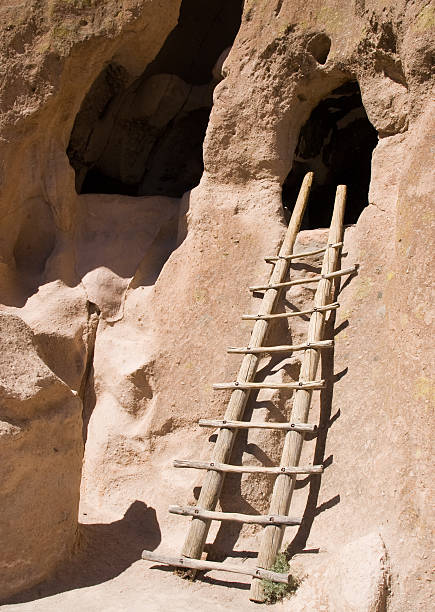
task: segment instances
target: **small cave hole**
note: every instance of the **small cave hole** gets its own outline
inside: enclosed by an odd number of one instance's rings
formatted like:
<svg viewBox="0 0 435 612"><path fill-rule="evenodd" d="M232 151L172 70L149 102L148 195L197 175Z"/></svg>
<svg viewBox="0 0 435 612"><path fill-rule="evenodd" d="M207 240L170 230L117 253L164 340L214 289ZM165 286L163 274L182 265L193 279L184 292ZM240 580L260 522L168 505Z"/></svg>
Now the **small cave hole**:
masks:
<svg viewBox="0 0 435 612"><path fill-rule="evenodd" d="M308 44L307 49L319 64L325 64L327 60L330 51L331 45L331 40L325 33L321 33L316 35L310 40Z"/></svg>
<svg viewBox="0 0 435 612"><path fill-rule="evenodd" d="M314 171L314 179L307 208L302 225L303 230L329 226L331 217L336 187L340 184L347 184L347 203L344 223L349 224L356 223L361 212L368 204L368 193L370 180L372 152L378 141L377 131L369 121L362 102L360 90L357 81L351 81L332 92L319 103L301 129L292 168L283 185L282 196L284 210L291 211L294 206L303 177L309 171Z"/></svg>
<svg viewBox="0 0 435 612"><path fill-rule="evenodd" d="M221 68L240 26L243 7L243 0L209 0L205 11L202 0L183 0L178 24L169 35L157 56L147 67L141 76L131 84L126 69L114 63L109 64L97 78L84 100L73 127L67 153L76 175L76 192L81 193L116 193L133 196L160 195L179 197L199 183L203 170L202 147L212 106L214 88L222 77Z"/></svg>

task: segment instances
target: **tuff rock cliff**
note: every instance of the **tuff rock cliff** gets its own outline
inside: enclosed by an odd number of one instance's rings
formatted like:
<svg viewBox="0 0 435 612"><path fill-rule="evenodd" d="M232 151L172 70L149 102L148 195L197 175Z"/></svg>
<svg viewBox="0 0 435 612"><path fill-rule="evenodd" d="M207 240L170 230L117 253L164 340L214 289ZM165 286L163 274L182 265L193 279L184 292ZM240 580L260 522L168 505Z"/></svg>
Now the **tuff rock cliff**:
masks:
<svg viewBox="0 0 435 612"><path fill-rule="evenodd" d="M289 610L378 611L430 610L430 419L433 409L431 259L433 244L433 65L435 6L426 0L245 0L126 0L12 0L1 4L0 234L0 594L10 611L70 609L161 610L177 600L181 609L252 609L245 591L211 580L192 585L139 560L143 547L179 554L188 520L166 514L168 504L193 501L202 478L171 467L172 458L209 458L214 440L196 424L199 418L222 416L226 397L211 391L212 382L234 379L239 362L225 347L246 343L251 325L239 316L257 308L246 286L267 278L269 267L262 257L277 251L304 171L315 170L315 190L297 248L314 248L324 243L336 183L349 183L345 264L359 263L359 274L341 285L333 361L324 362L324 374L336 380L332 397L315 400L311 418L323 418L324 434L306 445L303 459L327 464L322 480L300 481L293 511L307 516L301 528L288 528L285 542L294 571L305 578L295 597L278 605ZM243 512L265 511L272 485L267 477L227 478L221 508ZM256 529L224 527L211 533L209 554L218 559L259 549ZM266 465L279 460L281 435L251 433L235 448L236 459ZM261 392L258 417L283 420L290 413L291 395ZM261 379L297 380L300 360L294 356L285 362L265 360ZM277 324L270 342L300 341L306 332L306 321ZM311 284L288 292L287 301L302 309L313 295ZM320 260L309 261L314 272Z"/></svg>

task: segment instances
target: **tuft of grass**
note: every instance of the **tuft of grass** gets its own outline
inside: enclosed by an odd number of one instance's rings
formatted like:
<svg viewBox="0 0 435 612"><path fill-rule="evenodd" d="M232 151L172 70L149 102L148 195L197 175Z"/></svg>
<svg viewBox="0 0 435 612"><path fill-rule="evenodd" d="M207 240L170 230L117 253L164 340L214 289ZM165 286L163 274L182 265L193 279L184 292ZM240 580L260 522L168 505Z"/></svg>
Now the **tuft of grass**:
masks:
<svg viewBox="0 0 435 612"><path fill-rule="evenodd" d="M265 598L265 602L268 604L273 604L293 594L297 589L300 583L300 582L295 576L289 576L289 580L288 584L277 583L269 580L263 579L262 581ZM271 569L272 571L280 573L289 573L290 567L286 557L284 553L279 553Z"/></svg>

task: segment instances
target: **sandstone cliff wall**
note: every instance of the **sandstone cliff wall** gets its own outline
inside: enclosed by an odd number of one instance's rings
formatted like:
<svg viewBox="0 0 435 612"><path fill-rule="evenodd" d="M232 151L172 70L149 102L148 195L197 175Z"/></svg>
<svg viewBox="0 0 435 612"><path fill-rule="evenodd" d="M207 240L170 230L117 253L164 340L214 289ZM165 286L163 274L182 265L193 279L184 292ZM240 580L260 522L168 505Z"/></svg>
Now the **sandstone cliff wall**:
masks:
<svg viewBox="0 0 435 612"><path fill-rule="evenodd" d="M370 609L344 593L341 605L334 602L334 584L309 593L314 604L358 610L383 609L387 597L392 610L429 609L430 439L428 429L433 391L430 337L432 304L430 287L433 234L433 185L430 154L433 150L433 38L435 14L433 3L397 1L306 2L246 0L241 26L213 93L213 104L204 143L204 171L199 186L179 197L76 194L76 177L67 155L71 132L86 94L109 62L124 67L126 86L134 82L156 56L178 20L180 1L36 2L1 7L3 63L7 69L1 97L0 288L2 326L0 436L2 486L0 591L3 598L42 580L71 555L77 543L81 483L81 524L120 519L137 499L154 509L167 550L180 546L186 523L165 513L168 503L183 502L192 494L192 474L172 471L172 458L206 458L212 443L196 423L200 417L221 415L225 398L211 394L212 381L233 379L238 361L224 353L226 345L246 342L249 326L240 322L240 313L256 311L245 286L266 277L268 269L261 256L276 250L285 228L280 189L291 167L300 129L320 99L350 80L358 80L366 114L380 137L373 154L369 202L355 226L346 229L346 264L360 263L359 273L341 290L333 371L341 374L333 390L331 424L322 445L307 444L307 459L333 456L318 489L314 482L297 492L295 511L317 514L307 528L288 532L287 543L291 547L318 546L343 560L348 544L379 535L386 552L379 574L382 594ZM224 490L224 504L235 503L239 512L265 508L271 483L245 477ZM236 451L247 461L264 462L258 447L272 460L279 456L279 438L253 435ZM218 533L215 555L245 541L255 545L254 531ZM265 395L263 411L287 414L290 398ZM275 330L280 341L303 337L302 322ZM265 362L263 376L297 377L298 361L292 360L282 375ZM319 244L325 233L313 231L301 235L301 245ZM312 293L308 289L288 296L302 306ZM313 566L301 561L309 591Z"/></svg>

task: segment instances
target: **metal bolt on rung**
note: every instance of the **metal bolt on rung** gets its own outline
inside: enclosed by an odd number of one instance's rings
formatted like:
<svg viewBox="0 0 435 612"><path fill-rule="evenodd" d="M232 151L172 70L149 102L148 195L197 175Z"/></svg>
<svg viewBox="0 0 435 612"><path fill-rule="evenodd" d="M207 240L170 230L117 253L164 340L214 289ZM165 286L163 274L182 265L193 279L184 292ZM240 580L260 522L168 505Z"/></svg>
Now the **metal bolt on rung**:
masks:
<svg viewBox="0 0 435 612"><path fill-rule="evenodd" d="M285 466L284 468L283 466L281 469L281 472L285 472L286 470Z"/></svg>
<svg viewBox="0 0 435 612"><path fill-rule="evenodd" d="M214 467L215 463L214 465L214 462L210 462L210 467Z"/></svg>
<svg viewBox="0 0 435 612"><path fill-rule="evenodd" d="M194 512L195 514L199 514L199 510L197 509L195 509Z"/></svg>

